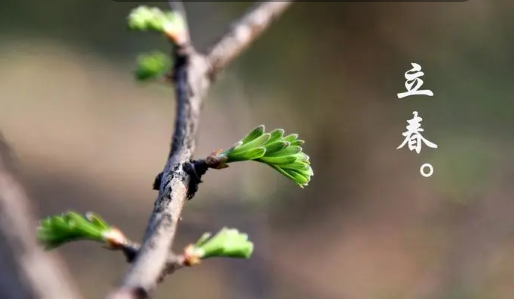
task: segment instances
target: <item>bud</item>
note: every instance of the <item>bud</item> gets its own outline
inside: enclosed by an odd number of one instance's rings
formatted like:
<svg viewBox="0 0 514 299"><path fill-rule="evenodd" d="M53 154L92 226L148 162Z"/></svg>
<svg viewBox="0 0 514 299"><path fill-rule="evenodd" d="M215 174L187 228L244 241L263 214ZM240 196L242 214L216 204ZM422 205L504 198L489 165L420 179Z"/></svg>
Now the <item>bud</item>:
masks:
<svg viewBox="0 0 514 299"><path fill-rule="evenodd" d="M116 241L121 241L120 234L112 234L112 228L106 222L97 215L90 213L83 215L70 211L60 215L48 217L41 221L37 229L37 233L36 237L38 241L44 245L46 250L50 250L58 247L68 242L80 240L90 240L105 243L111 242L112 236L116 235Z"/></svg>
<svg viewBox="0 0 514 299"><path fill-rule="evenodd" d="M157 51L152 52L138 55L136 66L135 76L138 81L147 81L155 79L160 77L164 75L171 67L171 60L169 56L164 53Z"/></svg>
<svg viewBox="0 0 514 299"><path fill-rule="evenodd" d="M128 28L132 30L143 31L154 31L165 34L168 38L177 44L184 44L187 40L187 28L185 20L180 14L170 11L164 12L157 8L152 8L145 6L139 6L131 11L128 17L127 24L128 22Z"/></svg>
<svg viewBox="0 0 514 299"><path fill-rule="evenodd" d="M253 243L248 240L248 235L240 232L236 229L229 229L225 227L214 236L211 238L211 233L206 233L199 239L195 245L189 246L186 250L186 255L190 261L194 261L198 259L204 259L214 257L245 258L249 258L253 251Z"/></svg>

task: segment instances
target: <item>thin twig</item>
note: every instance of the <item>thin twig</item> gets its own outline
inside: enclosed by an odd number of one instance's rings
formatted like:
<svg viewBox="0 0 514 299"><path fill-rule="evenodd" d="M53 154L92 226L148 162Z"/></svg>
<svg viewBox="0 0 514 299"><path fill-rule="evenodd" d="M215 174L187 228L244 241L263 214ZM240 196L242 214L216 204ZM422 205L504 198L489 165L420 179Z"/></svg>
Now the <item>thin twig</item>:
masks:
<svg viewBox="0 0 514 299"><path fill-rule="evenodd" d="M212 67L211 76L216 75L219 71L223 69L246 48L266 29L269 27L273 20L282 14L294 1L282 1L280 2L272 1L255 4L243 17L235 22L231 26L231 30L221 37L207 53L207 57Z"/></svg>
<svg viewBox="0 0 514 299"><path fill-rule="evenodd" d="M174 133L172 139L171 149L164 170L158 177L154 186L159 192L143 242L132 264L121 283L119 288L109 295L108 299L133 299L147 298L151 292L162 278L163 273L168 274L174 270L166 268L170 259L179 258L170 254L178 223L185 202L193 197L201 176L207 169L198 170L191 162L200 121L200 112L204 97L212 82L212 61L216 66L218 71L239 53L270 24L270 20L284 10L291 2L267 2L257 6L239 21L235 23L242 27L233 27L230 32L213 47L209 59L195 52L189 40L179 45L175 45L174 58L175 63L173 73L175 94L177 104ZM176 8L181 6L175 1L169 1ZM249 32L249 34L242 36L241 32Z"/></svg>

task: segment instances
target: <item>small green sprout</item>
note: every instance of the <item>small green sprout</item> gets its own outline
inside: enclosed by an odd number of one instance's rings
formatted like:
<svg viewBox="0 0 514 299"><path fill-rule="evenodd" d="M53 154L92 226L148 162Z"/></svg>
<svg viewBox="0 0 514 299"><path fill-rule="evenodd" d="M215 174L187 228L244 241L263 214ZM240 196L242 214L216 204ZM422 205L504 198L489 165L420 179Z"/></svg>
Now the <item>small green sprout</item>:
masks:
<svg viewBox="0 0 514 299"><path fill-rule="evenodd" d="M284 136L284 129L276 129L266 134L264 125L260 125L252 130L249 134L230 148L217 154L216 159L221 162L219 168L227 167L228 163L251 160L267 164L268 165L296 183L302 188L308 185L310 179L313 175L313 171L310 165L309 156L302 152L302 146L304 141L298 139L298 134L292 134Z"/></svg>
<svg viewBox="0 0 514 299"><path fill-rule="evenodd" d="M242 258L249 258L253 251L254 246L252 242L248 240L248 235L240 232L236 229L230 229L225 227L218 232L215 236L211 237L211 233L204 233L201 237L195 244L187 247L185 255L188 263L192 265L199 263L200 259L205 259L215 257Z"/></svg>
<svg viewBox="0 0 514 299"><path fill-rule="evenodd" d="M187 30L185 21L180 14L170 11L164 12L158 8L154 7L140 6L131 11L128 17L127 24L128 22L128 28L132 30L143 31L154 31L164 34L173 40L177 42L181 41L186 33Z"/></svg>
<svg viewBox="0 0 514 299"><path fill-rule="evenodd" d="M168 55L162 52L158 51L154 51L149 53L141 54L138 56L136 65L135 76L138 81L147 81L156 79L164 75L171 67L171 60Z"/></svg>
<svg viewBox="0 0 514 299"><path fill-rule="evenodd" d="M60 215L49 216L41 221L37 229L36 239L44 245L46 250L54 249L68 242L83 240L90 240L98 242L105 243L109 248L125 242L125 238L119 230L109 225L101 218L97 215L90 213L82 215L72 211L69 211Z"/></svg>

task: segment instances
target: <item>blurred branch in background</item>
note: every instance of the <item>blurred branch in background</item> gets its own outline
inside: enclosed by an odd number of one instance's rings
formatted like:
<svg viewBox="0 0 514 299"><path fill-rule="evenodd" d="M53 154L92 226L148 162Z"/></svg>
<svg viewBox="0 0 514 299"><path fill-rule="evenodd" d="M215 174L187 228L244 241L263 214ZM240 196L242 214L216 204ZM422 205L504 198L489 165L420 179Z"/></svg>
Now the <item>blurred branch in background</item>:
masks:
<svg viewBox="0 0 514 299"><path fill-rule="evenodd" d="M74 299L80 298L59 261L57 255L45 253L42 248L36 241L35 235L36 222L29 203L31 202L21 184L17 181L13 154L0 132L0 297L12 299L28 299L32 298L45 299L65 298Z"/></svg>

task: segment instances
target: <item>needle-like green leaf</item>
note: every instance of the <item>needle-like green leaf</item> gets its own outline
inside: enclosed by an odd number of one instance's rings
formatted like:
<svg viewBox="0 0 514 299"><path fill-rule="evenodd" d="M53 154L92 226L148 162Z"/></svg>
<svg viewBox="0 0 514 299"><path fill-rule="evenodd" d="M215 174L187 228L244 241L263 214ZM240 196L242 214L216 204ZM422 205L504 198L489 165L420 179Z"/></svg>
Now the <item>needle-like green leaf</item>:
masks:
<svg viewBox="0 0 514 299"><path fill-rule="evenodd" d="M246 136L241 140L242 144L248 143L249 142L259 137L264 134L265 127L263 126L265 125L260 125L255 128Z"/></svg>
<svg viewBox="0 0 514 299"><path fill-rule="evenodd" d="M273 143L267 144L265 144L266 150L266 155L269 156L269 155L280 151L284 149L289 146L289 143L287 142L282 141L278 141Z"/></svg>
<svg viewBox="0 0 514 299"><path fill-rule="evenodd" d="M258 147L260 148L255 148L247 150L248 151L239 152L234 154L230 154L228 158L227 163L239 161L243 161L254 160L264 156L266 149L263 147Z"/></svg>
<svg viewBox="0 0 514 299"><path fill-rule="evenodd" d="M234 149L233 153L235 154L237 153L246 151L253 148L260 147L270 138L270 134L266 133L258 137L253 140L246 143Z"/></svg>

